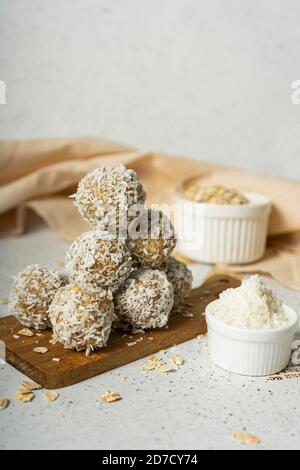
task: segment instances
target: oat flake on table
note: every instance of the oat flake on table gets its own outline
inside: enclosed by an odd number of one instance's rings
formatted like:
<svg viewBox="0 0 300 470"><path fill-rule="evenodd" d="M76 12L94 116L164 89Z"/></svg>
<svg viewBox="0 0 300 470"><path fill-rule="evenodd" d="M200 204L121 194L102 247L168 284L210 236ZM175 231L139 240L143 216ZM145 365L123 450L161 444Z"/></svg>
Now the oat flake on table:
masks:
<svg viewBox="0 0 300 470"><path fill-rule="evenodd" d="M9 400L2 396L0 396L0 411L4 410L5 409L9 406Z"/></svg>
<svg viewBox="0 0 300 470"><path fill-rule="evenodd" d="M44 354L48 352L48 349L45 347L37 347L33 349L33 351L40 354Z"/></svg>
<svg viewBox="0 0 300 470"><path fill-rule="evenodd" d="M170 363L174 366L181 366L183 365L185 361L184 360L181 356L176 355L176 356L171 357L170 359Z"/></svg>
<svg viewBox="0 0 300 470"><path fill-rule="evenodd" d="M52 345L56 345L58 342L58 340L57 340L52 337L49 341L50 344Z"/></svg>
<svg viewBox="0 0 300 470"><path fill-rule="evenodd" d="M185 312L181 315L184 317L189 318L194 318L194 314L191 312Z"/></svg>
<svg viewBox="0 0 300 470"><path fill-rule="evenodd" d="M21 381L20 386L21 384L22 388L27 390L30 391L38 390L42 388L42 386L38 384L33 382Z"/></svg>
<svg viewBox="0 0 300 470"><path fill-rule="evenodd" d="M34 397L34 394L30 391L23 388L21 390L17 391L16 396L15 395L16 400L21 402L23 403L27 403L32 401Z"/></svg>
<svg viewBox="0 0 300 470"><path fill-rule="evenodd" d="M154 370L165 373L173 372L176 370L175 369L168 367L165 362L160 359L156 358L156 356L150 356L148 359L148 364L142 366L143 371L150 371Z"/></svg>
<svg viewBox="0 0 300 470"><path fill-rule="evenodd" d="M149 371L154 370L157 366L154 364L145 364L147 365L142 365L142 369L145 371Z"/></svg>
<svg viewBox="0 0 300 470"><path fill-rule="evenodd" d="M167 367L166 365L162 365L158 366L154 369L160 372L166 373L173 372L174 372L175 369Z"/></svg>
<svg viewBox="0 0 300 470"><path fill-rule="evenodd" d="M52 402L56 400L57 400L58 396L59 396L57 392L45 390L43 393L43 396L47 401Z"/></svg>
<svg viewBox="0 0 300 470"><path fill-rule="evenodd" d="M30 337L34 336L34 334L31 330L27 328L25 328L21 329L18 333L18 334L23 336Z"/></svg>
<svg viewBox="0 0 300 470"><path fill-rule="evenodd" d="M119 393L108 390L107 392L100 397L100 400L105 403L111 403L117 401L121 399L121 397Z"/></svg>
<svg viewBox="0 0 300 470"><path fill-rule="evenodd" d="M230 435L231 439L239 442L245 444L250 444L257 445L261 443L261 441L257 436L243 432L235 432Z"/></svg>

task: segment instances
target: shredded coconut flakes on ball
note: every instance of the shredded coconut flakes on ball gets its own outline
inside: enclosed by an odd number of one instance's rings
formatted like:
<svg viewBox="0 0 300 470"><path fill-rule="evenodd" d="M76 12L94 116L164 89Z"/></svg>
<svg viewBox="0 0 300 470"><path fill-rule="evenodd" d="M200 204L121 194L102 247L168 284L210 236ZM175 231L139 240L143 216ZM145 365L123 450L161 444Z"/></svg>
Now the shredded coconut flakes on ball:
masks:
<svg viewBox="0 0 300 470"><path fill-rule="evenodd" d="M100 167L89 173L79 182L77 191L72 197L75 205L78 209L82 217L94 228L101 230L107 230L112 223L112 217L117 218L117 226L119 217L126 217L130 208L135 205L139 204L143 205L146 199L146 194L142 185L135 171L126 168L120 164L114 167Z"/></svg>
<svg viewBox="0 0 300 470"><path fill-rule="evenodd" d="M193 277L191 272L186 265L170 255L163 264L160 269L166 273L168 279L171 283L173 287L174 297L174 305L178 306L181 302L188 298L192 289L192 285Z"/></svg>
<svg viewBox="0 0 300 470"><path fill-rule="evenodd" d="M135 234L133 231L133 223L131 226L131 230L129 236L128 245L137 268L151 268L156 269L160 267L165 260L171 253L176 245L176 240L174 228L168 217L161 211L150 209L146 211L134 222L138 229Z"/></svg>
<svg viewBox="0 0 300 470"><path fill-rule="evenodd" d="M134 271L115 296L115 310L120 319L129 323L133 326L137 328L147 329L152 328L162 328L167 324L174 302L173 289L171 283L169 282L165 273L157 270L146 269Z"/></svg>
<svg viewBox="0 0 300 470"><path fill-rule="evenodd" d="M130 274L132 267L132 259L129 251L125 244L119 240L103 240L101 232L95 231L91 231L83 234L76 239L71 246L67 254L65 261L65 267L67 272L71 279L83 285L90 284L96 287L108 288L114 292L120 287Z"/></svg>
<svg viewBox="0 0 300 470"><path fill-rule="evenodd" d="M42 267L38 265L31 265L14 277L13 285L10 293L9 306L9 313L15 316L22 325L37 330L45 329L51 326L49 318L48 310L56 292L59 288L66 284L67 280L65 275L54 270Z"/></svg>
<svg viewBox="0 0 300 470"><path fill-rule="evenodd" d="M77 283L72 283L62 288L57 292L49 310L50 318L53 329L53 338L57 341L64 345L65 348L80 351L85 350L87 356L92 351L106 346L111 330L114 311L112 292L106 290L93 288L92 286L81 286Z"/></svg>

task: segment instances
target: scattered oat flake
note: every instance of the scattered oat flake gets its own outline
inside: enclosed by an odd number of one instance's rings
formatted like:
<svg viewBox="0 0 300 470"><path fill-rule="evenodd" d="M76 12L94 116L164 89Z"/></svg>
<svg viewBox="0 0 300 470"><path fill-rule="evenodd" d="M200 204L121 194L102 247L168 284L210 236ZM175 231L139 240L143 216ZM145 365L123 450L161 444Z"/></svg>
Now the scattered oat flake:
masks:
<svg viewBox="0 0 300 470"><path fill-rule="evenodd" d="M171 357L170 359L170 363L174 366L179 366L183 365L185 361L184 360L181 356L176 355L176 356Z"/></svg>
<svg viewBox="0 0 300 470"><path fill-rule="evenodd" d="M24 387L21 387L18 391L18 393L25 395L30 393L32 391Z"/></svg>
<svg viewBox="0 0 300 470"><path fill-rule="evenodd" d="M151 356L148 358L148 362L151 363L160 364L161 362L161 360L157 358L155 357L157 356Z"/></svg>
<svg viewBox="0 0 300 470"><path fill-rule="evenodd" d="M13 335L13 338L16 339L20 339L20 336L18 335Z"/></svg>
<svg viewBox="0 0 300 470"><path fill-rule="evenodd" d="M51 402L55 401L58 397L59 396L57 392L45 390L43 393L43 397L50 402Z"/></svg>
<svg viewBox="0 0 300 470"><path fill-rule="evenodd" d="M41 337L44 335L41 333L36 333L36 336Z"/></svg>
<svg viewBox="0 0 300 470"><path fill-rule="evenodd" d="M165 354L167 351L163 349L158 352L161 354Z"/></svg>
<svg viewBox="0 0 300 470"><path fill-rule="evenodd" d="M208 344L207 343L203 343L205 344L201 345L201 348L204 350L208 350Z"/></svg>
<svg viewBox="0 0 300 470"><path fill-rule="evenodd" d="M164 364L164 362L163 362L154 356L150 356L148 359L148 364L142 366L142 369L146 371L154 370L159 366L165 365Z"/></svg>
<svg viewBox="0 0 300 470"><path fill-rule="evenodd" d="M154 364L145 364L147 365L142 365L142 369L145 371L148 371L155 370L156 367L158 367Z"/></svg>
<svg viewBox="0 0 300 470"><path fill-rule="evenodd" d="M0 298L0 305L5 305L9 303L9 299L7 298Z"/></svg>
<svg viewBox="0 0 300 470"><path fill-rule="evenodd" d="M111 403L117 401L121 399L121 397L119 393L108 390L106 393L101 396L100 400L105 403Z"/></svg>
<svg viewBox="0 0 300 470"><path fill-rule="evenodd" d="M53 362L60 362L60 358L54 357L52 359Z"/></svg>
<svg viewBox="0 0 300 470"><path fill-rule="evenodd" d="M34 336L34 334L31 330L27 328L25 328L21 329L18 333L20 335L30 337Z"/></svg>
<svg viewBox="0 0 300 470"><path fill-rule="evenodd" d="M189 318L193 318L194 316L195 315L191 312L186 312L181 315L184 317Z"/></svg>
<svg viewBox="0 0 300 470"><path fill-rule="evenodd" d="M172 372L175 370L172 368L170 368L164 365L160 365L155 368L155 370L156 370L160 372L167 373Z"/></svg>
<svg viewBox="0 0 300 470"><path fill-rule="evenodd" d="M27 390L24 388L23 388L18 391L17 392L15 397L17 401L24 402L22 403L27 403L32 401L34 397L34 395L31 391Z"/></svg>
<svg viewBox="0 0 300 470"><path fill-rule="evenodd" d="M45 347L35 347L33 351L40 354L44 354L48 352L48 349Z"/></svg>
<svg viewBox="0 0 300 470"><path fill-rule="evenodd" d="M34 382L21 381L20 385L25 389L25 390L30 391L38 390L42 388L42 386Z"/></svg>
<svg viewBox="0 0 300 470"><path fill-rule="evenodd" d="M136 340L135 342L127 343L126 343L128 347L129 347L133 346L137 344Z"/></svg>
<svg viewBox="0 0 300 470"><path fill-rule="evenodd" d="M5 409L9 406L9 402L10 403L8 399L7 399L2 396L0 396L0 411L4 410Z"/></svg>
<svg viewBox="0 0 300 470"><path fill-rule="evenodd" d="M151 337L146 338L149 340L153 340L155 338Z"/></svg>
<svg viewBox="0 0 300 470"><path fill-rule="evenodd" d="M257 436L253 435L243 432L235 432L230 435L232 440L238 441L244 444L252 444L257 445L261 443L261 441Z"/></svg>
<svg viewBox="0 0 300 470"><path fill-rule="evenodd" d="M54 345L58 343L58 341L52 337L49 341L50 344Z"/></svg>

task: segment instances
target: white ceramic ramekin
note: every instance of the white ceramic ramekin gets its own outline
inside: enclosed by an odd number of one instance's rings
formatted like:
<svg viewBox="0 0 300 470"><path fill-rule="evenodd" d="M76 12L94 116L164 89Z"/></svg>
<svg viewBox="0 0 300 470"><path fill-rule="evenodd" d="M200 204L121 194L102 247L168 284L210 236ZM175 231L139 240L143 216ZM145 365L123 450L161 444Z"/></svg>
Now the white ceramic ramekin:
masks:
<svg viewBox="0 0 300 470"><path fill-rule="evenodd" d="M243 205L224 205L201 203L194 202L183 198L178 192L176 209L175 226L178 237L178 250L184 255L196 261L207 263L234 264L250 263L258 260L263 257L266 247L267 234L271 203L267 197L253 193L244 193L251 203Z"/></svg>
<svg viewBox="0 0 300 470"><path fill-rule="evenodd" d="M290 359L293 340L296 332L299 331L299 321L297 313L289 307L284 305L285 311L289 319L289 325L275 329L259 330L246 329L234 327L219 320L211 313L214 306L214 301L206 307L206 319L208 327L208 345L210 354L214 363L221 368L240 375L255 376L265 376L274 374L279 372L286 368Z"/></svg>

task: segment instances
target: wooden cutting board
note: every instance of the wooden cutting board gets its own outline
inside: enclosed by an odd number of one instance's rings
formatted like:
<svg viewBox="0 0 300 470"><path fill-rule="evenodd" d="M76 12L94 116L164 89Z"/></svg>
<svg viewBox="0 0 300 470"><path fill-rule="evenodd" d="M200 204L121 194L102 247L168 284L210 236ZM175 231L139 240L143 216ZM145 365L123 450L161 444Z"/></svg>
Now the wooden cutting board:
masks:
<svg viewBox="0 0 300 470"><path fill-rule="evenodd" d="M206 322L203 314L208 303L216 299L222 291L230 287L237 287L241 284L237 279L223 275L216 275L208 280L199 288L192 291L189 302L191 306L188 310L193 312L194 317L186 317L179 313L171 315L167 329L150 330L143 334L135 335L130 339L131 333L120 330L112 333L107 347L86 357L84 353L64 349L60 344L53 345L49 343L51 336L51 329L41 332L42 336L25 337L21 335L18 340L13 337L22 327L12 315L0 319L0 340L6 344L6 361L36 382L48 389L55 389L74 384L121 366L193 338L200 334L206 333ZM32 350L39 346L44 346L48 348L47 354L39 354ZM52 357L59 358L60 362L53 362ZM127 345L135 342L131 347Z"/></svg>

